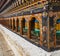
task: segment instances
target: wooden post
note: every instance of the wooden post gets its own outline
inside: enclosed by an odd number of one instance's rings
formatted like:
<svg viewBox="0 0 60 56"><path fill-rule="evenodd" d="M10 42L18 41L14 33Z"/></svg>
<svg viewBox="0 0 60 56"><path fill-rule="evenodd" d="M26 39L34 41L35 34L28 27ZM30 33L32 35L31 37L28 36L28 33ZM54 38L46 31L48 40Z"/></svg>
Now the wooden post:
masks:
<svg viewBox="0 0 60 56"><path fill-rule="evenodd" d="M12 31L13 29L13 17L12 19Z"/></svg>
<svg viewBox="0 0 60 56"><path fill-rule="evenodd" d="M12 19L10 19L10 27L12 30Z"/></svg>
<svg viewBox="0 0 60 56"><path fill-rule="evenodd" d="M28 21L28 37L30 40L31 36L31 23L32 22Z"/></svg>
<svg viewBox="0 0 60 56"><path fill-rule="evenodd" d="M17 18L15 18L15 30L17 33Z"/></svg>
<svg viewBox="0 0 60 56"><path fill-rule="evenodd" d="M42 47L43 43L43 39L42 35L43 37L42 28L42 17L40 23L39 21L40 25L40 44Z"/></svg>
<svg viewBox="0 0 60 56"><path fill-rule="evenodd" d="M7 19L7 27L9 27L9 19Z"/></svg>
<svg viewBox="0 0 60 56"><path fill-rule="evenodd" d="M10 17L9 19L9 29L10 27Z"/></svg>
<svg viewBox="0 0 60 56"><path fill-rule="evenodd" d="M13 31L14 29L14 17L12 20L13 24L12 22L13 25L12 26Z"/></svg>
<svg viewBox="0 0 60 56"><path fill-rule="evenodd" d="M16 20L16 32L18 32L18 17Z"/></svg>
<svg viewBox="0 0 60 56"><path fill-rule="evenodd" d="M16 17L15 19L15 32L16 30Z"/></svg>
<svg viewBox="0 0 60 56"><path fill-rule="evenodd" d="M48 19L48 24L47 22L48 26L48 27L47 31L48 30L47 34L48 34L47 40L48 44L47 42L48 48L49 51L50 49L50 33L49 26L50 28L49 23L49 17Z"/></svg>
<svg viewBox="0 0 60 56"><path fill-rule="evenodd" d="M23 35L23 28L22 19L20 22L20 34Z"/></svg>
<svg viewBox="0 0 60 56"><path fill-rule="evenodd" d="M56 25L56 18L53 19L55 19L54 22L54 29L55 27L54 31L55 35L54 40L54 48L56 48L56 27L55 29Z"/></svg>
<svg viewBox="0 0 60 56"><path fill-rule="evenodd" d="M54 40L54 48L56 48L56 30L54 30L55 35Z"/></svg>
<svg viewBox="0 0 60 56"><path fill-rule="evenodd" d="M9 29L10 27L10 17L9 19Z"/></svg>

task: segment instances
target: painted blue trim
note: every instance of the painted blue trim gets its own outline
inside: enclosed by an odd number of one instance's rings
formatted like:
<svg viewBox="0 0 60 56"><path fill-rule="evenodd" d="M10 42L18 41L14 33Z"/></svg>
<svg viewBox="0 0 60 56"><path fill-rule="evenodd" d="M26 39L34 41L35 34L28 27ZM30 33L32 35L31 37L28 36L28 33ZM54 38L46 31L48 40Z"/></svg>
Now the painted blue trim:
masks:
<svg viewBox="0 0 60 56"><path fill-rule="evenodd" d="M40 22L38 20L34 19L33 22Z"/></svg>
<svg viewBox="0 0 60 56"><path fill-rule="evenodd" d="M57 23L60 23L60 19L59 20L58 18Z"/></svg>

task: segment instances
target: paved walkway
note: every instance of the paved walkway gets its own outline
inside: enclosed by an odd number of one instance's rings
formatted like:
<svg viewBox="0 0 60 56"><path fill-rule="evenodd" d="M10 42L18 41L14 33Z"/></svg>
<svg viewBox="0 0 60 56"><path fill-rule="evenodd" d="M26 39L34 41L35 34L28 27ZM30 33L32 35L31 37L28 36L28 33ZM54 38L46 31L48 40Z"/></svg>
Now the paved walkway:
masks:
<svg viewBox="0 0 60 56"><path fill-rule="evenodd" d="M53 52L47 52L44 50L42 48L38 47L30 43L29 41L26 40L20 36L19 36L16 34L10 31L1 25L0 25L0 32L2 32L0 33L0 56L60 56L60 50L54 51ZM8 46L7 43L10 45ZM3 33L3 35L1 33ZM8 42L6 43L6 41ZM4 35L4 38L3 38ZM13 54L14 51L14 54ZM5 37L7 37L5 38ZM4 39L6 39L4 40ZM13 49L11 50L11 49ZM12 51L13 50L13 52ZM14 55L14 54L16 54ZM6 41L5 40L6 40ZM8 41L7 41L8 40ZM11 47L11 48L10 48Z"/></svg>
<svg viewBox="0 0 60 56"><path fill-rule="evenodd" d="M13 53L13 52L10 47L9 47L2 34L0 32L0 56L15 56Z"/></svg>

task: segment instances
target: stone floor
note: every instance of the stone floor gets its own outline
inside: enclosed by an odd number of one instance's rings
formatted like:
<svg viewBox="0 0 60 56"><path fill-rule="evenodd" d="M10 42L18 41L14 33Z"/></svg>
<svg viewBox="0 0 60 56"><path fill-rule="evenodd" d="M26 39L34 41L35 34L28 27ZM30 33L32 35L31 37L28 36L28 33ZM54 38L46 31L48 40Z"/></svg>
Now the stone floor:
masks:
<svg viewBox="0 0 60 56"><path fill-rule="evenodd" d="M0 32L0 56L15 56L13 52L10 47L9 47L2 34Z"/></svg>
<svg viewBox="0 0 60 56"><path fill-rule="evenodd" d="M0 32L2 32L0 33L0 56L60 56L60 50L56 50L52 52L47 52L47 51L45 51L45 50L39 47L35 46L34 44L31 43L22 37L16 34L1 25L0 25ZM8 46L8 44L10 45ZM2 35L2 34L4 34ZM3 37L4 36L4 38ZM4 40L4 39L6 39ZM6 43L6 42L8 42ZM11 49L13 49L11 50ZM13 52L12 51L13 50ZM2 33L2 34L1 33ZM5 40L6 40L6 41ZM8 44L7 44L8 43ZM11 47L11 48L10 47ZM18 53L17 53L18 52ZM15 54L15 55L14 55Z"/></svg>

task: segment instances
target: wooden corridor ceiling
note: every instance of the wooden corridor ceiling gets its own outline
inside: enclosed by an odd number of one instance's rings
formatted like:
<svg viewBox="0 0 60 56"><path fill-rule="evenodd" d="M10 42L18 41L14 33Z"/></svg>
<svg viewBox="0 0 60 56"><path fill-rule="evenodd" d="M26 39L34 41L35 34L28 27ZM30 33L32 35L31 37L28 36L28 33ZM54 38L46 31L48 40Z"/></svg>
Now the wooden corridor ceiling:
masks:
<svg viewBox="0 0 60 56"><path fill-rule="evenodd" d="M8 0L0 0L0 9L3 7Z"/></svg>
<svg viewBox="0 0 60 56"><path fill-rule="evenodd" d="M20 6L21 8L24 7L23 4L25 4L26 3L26 1L40 1L40 0L0 0L0 17L4 17L4 16L12 16L12 13L9 13L9 12L14 12L13 16L15 16L15 15L20 15L20 14L18 14L18 11L20 11ZM58 10L58 6L59 6L59 8L60 8L60 0L46 0L46 1L49 1L49 4L51 7L54 7L54 9L57 7L57 10ZM31 2L30 3L29 2L27 4L32 4ZM41 0L41 1L44 1L44 0ZM23 1L25 1L24 3ZM21 5L22 5L22 6ZM55 6L56 5L56 6ZM55 6L55 7L54 6ZM59 10L60 10L60 9ZM16 12L17 11L17 12Z"/></svg>
<svg viewBox="0 0 60 56"><path fill-rule="evenodd" d="M9 5L11 1L12 2L14 0L0 0L0 14L5 8L6 10L7 5Z"/></svg>

